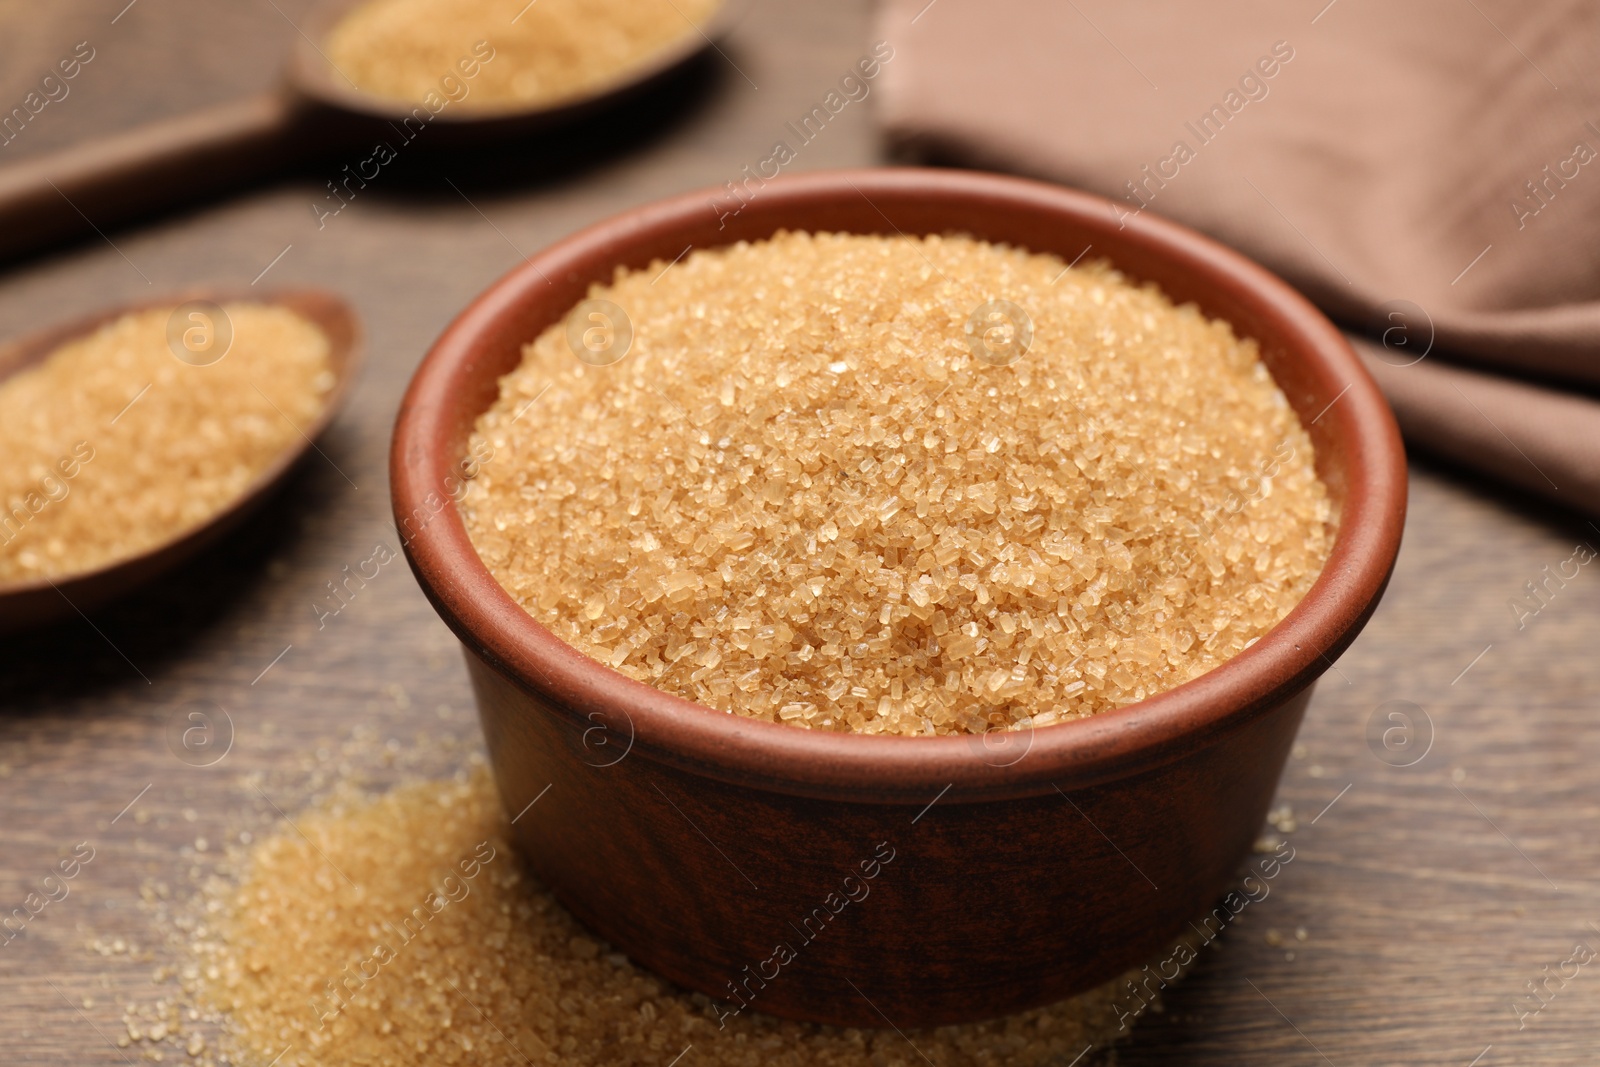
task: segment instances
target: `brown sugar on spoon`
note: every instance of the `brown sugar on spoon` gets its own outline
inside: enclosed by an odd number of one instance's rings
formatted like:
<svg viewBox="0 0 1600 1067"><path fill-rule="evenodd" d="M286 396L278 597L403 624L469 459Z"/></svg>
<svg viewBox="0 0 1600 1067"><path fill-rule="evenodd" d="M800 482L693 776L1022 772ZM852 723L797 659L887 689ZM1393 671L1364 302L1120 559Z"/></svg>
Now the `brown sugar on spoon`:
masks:
<svg viewBox="0 0 1600 1067"><path fill-rule="evenodd" d="M363 91L418 104L439 91L441 77L459 80L458 71L472 70L472 80L460 102L465 107L515 106L557 102L602 89L686 37L694 37L722 4L715 0L476 0L368 0L342 19L329 35L325 51L334 67Z"/></svg>
<svg viewBox="0 0 1600 1067"><path fill-rule="evenodd" d="M462 501L468 532L484 563L516 601L561 638L615 670L715 709L805 728L902 735L958 733L1043 725L1123 706L1195 678L1245 649L1292 610L1319 574L1332 542L1330 499L1315 473L1312 443L1247 337L1100 264L1069 267L1058 257L962 238L785 233L627 271L589 294L620 306L632 327L631 349L618 363L597 367L575 357L565 321L538 336L477 424L473 454L489 456ZM1004 345L1032 336L1014 362L984 348L997 328ZM1021 314L999 325L974 313L1001 300Z"/></svg>
<svg viewBox="0 0 1600 1067"><path fill-rule="evenodd" d="M316 325L288 308L241 302L222 305L231 340L221 358L178 358L168 340L175 307L131 312L57 348L40 363L0 380L0 572L0 583L57 577L91 570L149 550L199 525L240 498L264 469L302 438L302 430L318 416L335 381L328 338ZM217 323L184 320L175 329L180 342L185 329L212 329Z"/></svg>

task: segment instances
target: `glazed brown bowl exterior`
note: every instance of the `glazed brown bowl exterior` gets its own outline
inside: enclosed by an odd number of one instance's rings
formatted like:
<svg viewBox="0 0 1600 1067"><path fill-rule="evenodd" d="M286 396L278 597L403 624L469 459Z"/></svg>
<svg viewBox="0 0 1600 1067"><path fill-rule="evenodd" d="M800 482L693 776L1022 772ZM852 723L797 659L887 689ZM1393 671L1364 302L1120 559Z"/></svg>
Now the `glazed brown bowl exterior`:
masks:
<svg viewBox="0 0 1600 1067"><path fill-rule="evenodd" d="M392 499L406 553L425 593L463 642L494 769L518 843L535 871L578 918L640 964L716 1000L715 1012L746 1010L840 1024L908 1028L995 1016L1062 998L1151 959L1226 890L1259 830L1315 680L1352 641L1377 604L1398 551L1405 504L1405 458L1390 411L1339 331L1285 283L1229 249L1147 213L1121 224L1108 201L1055 186L966 171L890 169L812 174L765 183L734 214L724 189L644 205L543 250L490 288L445 331L419 368L400 411L391 456ZM522 348L622 265L639 269L696 249L767 237L780 228L890 235L960 232L1074 259L1086 251L1257 339L1262 357L1308 430L1340 520L1329 563L1309 594L1280 624L1232 661L1176 689L1087 720L985 737L899 738L814 732L712 711L614 672L562 643L510 599L478 559L457 512L472 422L497 396L497 379L519 363Z"/></svg>

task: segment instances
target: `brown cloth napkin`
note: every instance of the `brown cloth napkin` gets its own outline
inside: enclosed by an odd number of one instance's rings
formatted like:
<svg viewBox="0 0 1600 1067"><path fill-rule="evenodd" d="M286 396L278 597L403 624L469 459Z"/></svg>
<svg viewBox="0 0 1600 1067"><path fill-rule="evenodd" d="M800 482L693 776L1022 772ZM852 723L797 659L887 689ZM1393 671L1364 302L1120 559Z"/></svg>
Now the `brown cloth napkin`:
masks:
<svg viewBox="0 0 1600 1067"><path fill-rule="evenodd" d="M1020 172L1101 193L1130 213L1148 210L1182 221L1245 252L1291 281L1353 334L1411 442L1501 480L1592 513L1600 513L1600 404L1590 398L1600 380L1600 217L1600 5L1588 0L1513 3L1508 0L1240 0L1224 5L1178 0L884 0L877 34L896 48L880 82L880 116L897 142L936 159Z"/></svg>

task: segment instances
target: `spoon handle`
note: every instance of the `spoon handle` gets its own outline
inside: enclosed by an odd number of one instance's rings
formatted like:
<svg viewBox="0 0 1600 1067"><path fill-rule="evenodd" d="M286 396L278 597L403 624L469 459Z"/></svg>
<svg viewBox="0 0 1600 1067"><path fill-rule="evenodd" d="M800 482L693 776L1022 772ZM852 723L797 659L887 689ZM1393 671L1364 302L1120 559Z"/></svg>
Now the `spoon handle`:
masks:
<svg viewBox="0 0 1600 1067"><path fill-rule="evenodd" d="M0 167L0 261L12 260L53 245L104 233L115 226L147 214L184 205L286 167L304 152L303 141L294 135L304 113L303 106L287 93L273 92L249 97L75 146L65 150Z"/></svg>

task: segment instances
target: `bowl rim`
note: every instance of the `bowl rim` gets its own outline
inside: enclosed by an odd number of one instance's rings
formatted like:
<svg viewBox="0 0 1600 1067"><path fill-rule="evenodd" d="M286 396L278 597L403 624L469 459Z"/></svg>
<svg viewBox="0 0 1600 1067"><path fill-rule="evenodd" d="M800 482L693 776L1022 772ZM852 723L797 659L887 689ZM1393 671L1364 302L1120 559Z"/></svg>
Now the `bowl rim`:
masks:
<svg viewBox="0 0 1600 1067"><path fill-rule="evenodd" d="M1405 456L1395 422L1375 383L1338 328L1288 284L1241 254L1149 211L1130 218L1101 197L1038 181L971 171L911 168L806 172L769 181L759 189L760 221L789 209L835 198L920 197L951 207L952 230L962 229L959 208L1049 212L1096 232L1118 231L1117 241L1197 272L1207 284L1250 302L1280 328L1283 343L1331 388L1344 387L1322 413L1344 445L1347 481L1335 542L1323 571L1304 598L1254 645L1196 679L1121 708L1029 730L940 737L869 736L813 731L716 711L618 673L561 641L509 596L477 557L449 489L461 456L442 454L465 417L457 395L465 384L481 380L479 355L555 277L573 285L608 280L626 250L663 233L704 226L707 201L725 190L699 190L639 206L576 232L537 253L490 286L447 327L420 364L401 404L391 448L391 496L402 545L422 589L469 650L578 729L626 729L628 749L693 773L791 795L929 806L954 788L957 800L1021 797L1098 784L1158 768L1277 708L1312 683L1354 639L1383 592L1398 552L1406 503ZM413 533L406 524L419 513L426 519Z"/></svg>

